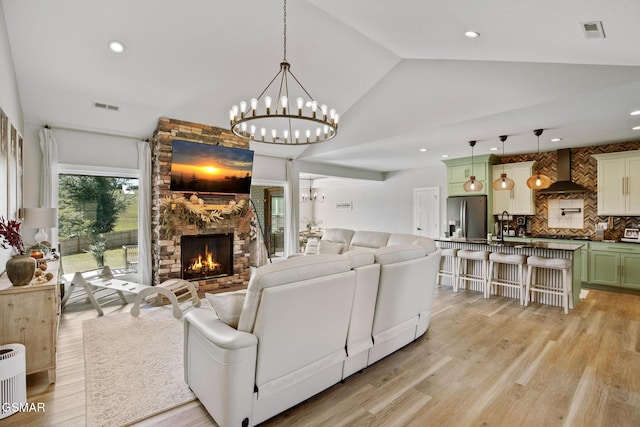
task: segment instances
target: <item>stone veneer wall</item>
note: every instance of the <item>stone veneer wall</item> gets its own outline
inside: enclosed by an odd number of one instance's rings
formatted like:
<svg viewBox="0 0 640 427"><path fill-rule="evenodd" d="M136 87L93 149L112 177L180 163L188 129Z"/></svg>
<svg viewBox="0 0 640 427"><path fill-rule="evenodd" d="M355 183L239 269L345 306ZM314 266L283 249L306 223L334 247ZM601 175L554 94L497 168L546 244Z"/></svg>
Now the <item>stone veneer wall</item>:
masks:
<svg viewBox="0 0 640 427"><path fill-rule="evenodd" d="M158 284L168 279L181 277L180 240L181 235L215 234L220 233L234 233L233 275L199 281L199 294L224 289L247 287L250 275L249 257L250 253L250 217L242 217L211 224L199 229L194 224L178 224L169 236L163 224L160 202L164 197L183 196L189 197L191 193L173 192L169 190L172 149L173 139L248 149L249 143L235 136L229 130L162 117L153 136L151 148L152 153L152 249L153 283ZM227 204L234 198L226 196L219 196L206 200L211 204Z"/></svg>
<svg viewBox="0 0 640 427"><path fill-rule="evenodd" d="M625 142L585 147L571 148L571 177L573 181L593 191L593 193L559 194L545 195L536 193L536 215L527 217L531 221L533 234L566 234L586 236L592 236L595 232L596 222L607 222L609 217L597 216L597 160L591 156L596 154L635 150L640 150L640 141ZM584 224L582 229L556 229L548 227L547 217L548 199L584 199ZM555 182L557 174L557 151L544 152L528 154L503 156L498 164L531 161L536 161L540 170ZM613 223L613 229L607 231L607 238L618 239L622 237L625 228L637 228L640 223L637 217L612 217Z"/></svg>

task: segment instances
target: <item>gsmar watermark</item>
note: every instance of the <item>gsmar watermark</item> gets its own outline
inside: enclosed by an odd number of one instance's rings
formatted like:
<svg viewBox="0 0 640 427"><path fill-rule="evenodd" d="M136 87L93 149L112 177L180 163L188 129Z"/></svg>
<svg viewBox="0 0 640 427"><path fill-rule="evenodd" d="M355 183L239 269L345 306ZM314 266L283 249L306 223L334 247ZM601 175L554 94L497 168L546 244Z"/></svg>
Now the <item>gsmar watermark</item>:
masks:
<svg viewBox="0 0 640 427"><path fill-rule="evenodd" d="M44 402L7 402L3 402L0 407L2 413L14 412L46 412L46 406Z"/></svg>

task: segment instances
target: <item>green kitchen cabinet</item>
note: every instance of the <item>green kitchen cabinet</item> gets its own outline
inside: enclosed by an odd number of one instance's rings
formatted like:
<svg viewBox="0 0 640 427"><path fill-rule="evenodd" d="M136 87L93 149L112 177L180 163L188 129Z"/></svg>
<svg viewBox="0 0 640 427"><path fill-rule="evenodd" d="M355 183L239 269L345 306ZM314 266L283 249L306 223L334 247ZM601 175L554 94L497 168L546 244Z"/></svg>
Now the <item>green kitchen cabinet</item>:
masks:
<svg viewBox="0 0 640 427"><path fill-rule="evenodd" d="M450 182L455 183L460 182L465 183L473 173L479 181L486 181L486 174L481 164L474 164L472 168L472 165L470 161L468 164L453 166L449 170L448 177Z"/></svg>
<svg viewBox="0 0 640 427"><path fill-rule="evenodd" d="M589 266L590 268L590 278L589 283L604 285L615 286L619 286L619 272L620 258L619 253L609 251L595 250L591 249L590 254Z"/></svg>
<svg viewBox="0 0 640 427"><path fill-rule="evenodd" d="M493 155L479 155L481 156L468 157L456 159L448 159L443 161L447 167L448 196L459 196L479 194L492 195L492 181L490 181L492 174L491 165L496 162L497 157ZM482 190L475 192L465 192L463 188L464 183L469 180L472 175L476 177L476 180L483 184ZM493 206L492 204L487 206Z"/></svg>
<svg viewBox="0 0 640 427"><path fill-rule="evenodd" d="M586 283L590 282L589 281L589 244L584 244L580 251L581 251L581 282Z"/></svg>
<svg viewBox="0 0 640 427"><path fill-rule="evenodd" d="M625 288L640 289L640 254L636 253L620 253L620 260L621 270L620 285Z"/></svg>
<svg viewBox="0 0 640 427"><path fill-rule="evenodd" d="M640 289L640 246L633 243L608 243L592 242L589 258L589 283L618 287L634 289Z"/></svg>
<svg viewBox="0 0 640 427"><path fill-rule="evenodd" d="M498 160L495 155L491 154L487 155L474 156L473 160L469 157L443 160L447 168L447 196L462 196L487 195L487 231L492 232L494 228L493 205L492 171L491 166ZM483 187L482 190L474 192L465 192L463 186L465 182L469 180L472 174L475 176L477 181L482 183Z"/></svg>

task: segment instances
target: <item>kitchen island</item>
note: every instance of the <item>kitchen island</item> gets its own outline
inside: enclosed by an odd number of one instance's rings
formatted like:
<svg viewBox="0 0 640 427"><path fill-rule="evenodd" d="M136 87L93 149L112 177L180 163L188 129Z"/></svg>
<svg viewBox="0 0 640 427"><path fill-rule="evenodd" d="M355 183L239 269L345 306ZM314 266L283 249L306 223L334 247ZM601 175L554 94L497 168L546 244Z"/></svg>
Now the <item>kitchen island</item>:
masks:
<svg viewBox="0 0 640 427"><path fill-rule="evenodd" d="M533 255L542 257L568 259L572 260L572 270L570 276L572 291L570 305L571 309L578 303L581 287L581 282L580 278L583 244L577 243L537 242L490 241L483 239L445 238L436 238L437 245L442 248L453 248L479 251L498 252L508 254L519 254L527 256ZM540 282L546 283L552 286L561 287L561 275L559 271L545 270L538 273L538 278ZM544 294L538 297L537 302L562 307L562 299L558 296ZM517 279L517 267L510 265L502 265L509 278ZM518 298L517 290L511 289L499 289L501 295L512 298ZM470 289L479 292L483 291L475 284L471 284Z"/></svg>

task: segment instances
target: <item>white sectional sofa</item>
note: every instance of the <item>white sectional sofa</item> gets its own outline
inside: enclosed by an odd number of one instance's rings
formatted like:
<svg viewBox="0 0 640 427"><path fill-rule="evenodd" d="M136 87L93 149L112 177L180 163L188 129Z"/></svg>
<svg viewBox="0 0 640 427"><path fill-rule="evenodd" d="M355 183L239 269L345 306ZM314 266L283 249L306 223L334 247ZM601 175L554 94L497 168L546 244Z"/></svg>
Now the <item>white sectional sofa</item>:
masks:
<svg viewBox="0 0 640 427"><path fill-rule="evenodd" d="M440 254L432 239L404 234L328 229L318 245L318 251L334 252L293 258L258 268L252 276L246 292L222 294L210 298L217 311L203 308L193 309L185 315L184 373L186 382L220 426L245 426L258 424L301 402L377 361L423 335L428 328ZM225 298L235 299L239 317L223 313ZM333 243L342 244L340 251Z"/></svg>

